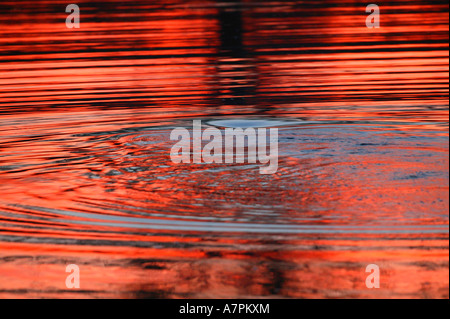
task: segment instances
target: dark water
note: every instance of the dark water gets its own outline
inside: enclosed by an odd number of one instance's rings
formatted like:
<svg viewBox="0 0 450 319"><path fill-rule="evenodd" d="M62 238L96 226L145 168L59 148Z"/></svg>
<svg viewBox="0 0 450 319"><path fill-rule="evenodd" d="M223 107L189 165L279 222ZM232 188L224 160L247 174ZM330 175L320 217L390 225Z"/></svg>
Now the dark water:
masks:
<svg viewBox="0 0 450 319"><path fill-rule="evenodd" d="M205 297L346 298L448 298L449 219L448 48L448 1L377 1L381 11L381 29L367 29L365 3L354 1L235 1L117 1L97 2L77 1L81 9L81 29L66 29L65 1L1 1L0 6L0 298L80 297L85 298ZM174 127L191 127L193 118L204 122L263 120L279 128L279 169L275 175L260 175L256 164L173 164L170 159L170 133ZM67 264L78 264L81 274L81 290L65 287ZM381 271L381 289L366 288L366 265L377 264Z"/></svg>

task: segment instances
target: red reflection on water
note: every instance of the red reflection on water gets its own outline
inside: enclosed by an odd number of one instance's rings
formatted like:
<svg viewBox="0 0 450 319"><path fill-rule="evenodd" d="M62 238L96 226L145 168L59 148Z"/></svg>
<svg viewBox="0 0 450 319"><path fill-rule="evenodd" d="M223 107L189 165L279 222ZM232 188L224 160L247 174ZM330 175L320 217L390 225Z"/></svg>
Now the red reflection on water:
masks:
<svg viewBox="0 0 450 319"><path fill-rule="evenodd" d="M242 1L237 8L218 5L211 0L200 4L172 1L157 5L138 2L107 1L101 10L82 0L79 5L85 9L80 31L66 30L64 12L47 1L29 1L17 14L15 2L6 2L0 20L0 298L61 297L163 297L178 298L189 297L448 298L448 4L434 3L382 2L382 29L368 30L365 26L365 6L352 1L328 2L310 8L298 2L285 3ZM190 122L181 119L218 117L222 115L293 118L304 120L306 125L280 130L280 161L277 175L259 176L257 168L219 165L176 165L170 162L170 129ZM80 292L65 288L65 266L71 263L79 264L82 275ZM365 266L374 263L380 265L382 286L379 290L365 288ZM279 226L303 226L298 233L268 232ZM238 227L260 227L260 232L241 232ZM224 231L216 223L239 225ZM210 223L207 230L199 230L205 222Z"/></svg>

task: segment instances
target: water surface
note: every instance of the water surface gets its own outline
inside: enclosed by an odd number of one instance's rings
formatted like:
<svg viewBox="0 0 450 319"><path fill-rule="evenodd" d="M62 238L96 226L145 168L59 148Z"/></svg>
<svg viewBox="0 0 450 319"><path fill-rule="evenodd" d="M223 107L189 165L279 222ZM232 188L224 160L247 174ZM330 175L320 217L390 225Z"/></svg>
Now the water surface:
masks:
<svg viewBox="0 0 450 319"><path fill-rule="evenodd" d="M444 1L380 1L381 29L366 29L365 3L354 1L233 1L120 1L92 2L81 0L81 29L66 29L65 1L3 1L0 5L0 298L209 298L213 297L336 298L448 298L449 169L448 150L448 3ZM279 168L275 175L259 175L259 164L173 164L170 159L170 132L177 127L192 128L192 120L202 120L204 127L277 127L279 131ZM81 290L70 290L65 285L67 264L77 264L81 271ZM365 284L367 264L379 264L381 271L381 289L368 289Z"/></svg>

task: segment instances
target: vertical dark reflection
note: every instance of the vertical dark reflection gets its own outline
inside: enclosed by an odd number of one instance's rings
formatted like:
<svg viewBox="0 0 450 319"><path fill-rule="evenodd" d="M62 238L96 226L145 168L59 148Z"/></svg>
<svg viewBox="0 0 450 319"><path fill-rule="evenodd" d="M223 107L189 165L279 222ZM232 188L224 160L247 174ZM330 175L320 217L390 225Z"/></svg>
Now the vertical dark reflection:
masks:
<svg viewBox="0 0 450 319"><path fill-rule="evenodd" d="M218 93L221 105L251 105L255 93L256 81L256 70L251 53L246 48L244 42L244 26L242 14L243 5L241 1L219 1L218 19L220 27L220 35L219 54L217 59Z"/></svg>
<svg viewBox="0 0 450 319"><path fill-rule="evenodd" d="M243 9L243 5L242 1L226 0L228 1L220 1L221 5L218 14L218 18L220 25L220 47L218 59L218 73L220 84L221 84L219 89L222 97L222 103L229 105L240 105L250 107L255 100L257 81L257 71L253 55L246 47L244 43L244 27L242 13ZM245 284L242 289L247 293L250 293L248 287L252 287L264 278L264 289L266 294L271 294L276 295L282 288L285 280L283 272L278 270L276 261L265 260L262 267L258 267L256 273L252 266L246 273L243 281ZM268 244L275 245L280 244L276 241L270 240ZM253 255L252 251L247 253Z"/></svg>
<svg viewBox="0 0 450 319"><path fill-rule="evenodd" d="M220 46L221 52L228 54L233 57L241 57L245 56L245 50L243 42L243 27L241 7L241 1L227 1L223 2L222 3L229 4L219 9L218 17L220 24L220 28L221 32L220 37Z"/></svg>

